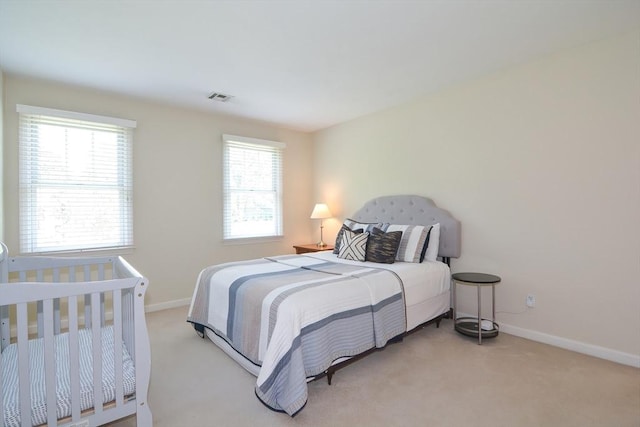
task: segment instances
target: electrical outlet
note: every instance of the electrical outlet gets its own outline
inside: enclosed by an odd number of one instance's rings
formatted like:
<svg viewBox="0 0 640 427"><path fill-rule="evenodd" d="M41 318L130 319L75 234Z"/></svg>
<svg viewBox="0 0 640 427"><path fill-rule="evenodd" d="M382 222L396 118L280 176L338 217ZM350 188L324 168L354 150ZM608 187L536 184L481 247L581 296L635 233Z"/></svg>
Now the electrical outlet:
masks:
<svg viewBox="0 0 640 427"><path fill-rule="evenodd" d="M535 306L536 300L534 295L530 294L526 296L526 303L527 307L533 308Z"/></svg>

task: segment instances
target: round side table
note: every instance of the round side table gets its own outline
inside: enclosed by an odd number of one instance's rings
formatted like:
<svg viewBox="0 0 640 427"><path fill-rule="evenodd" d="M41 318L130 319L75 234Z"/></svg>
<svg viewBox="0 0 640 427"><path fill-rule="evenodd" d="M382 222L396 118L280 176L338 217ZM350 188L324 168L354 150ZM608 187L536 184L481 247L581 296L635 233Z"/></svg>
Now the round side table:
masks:
<svg viewBox="0 0 640 427"><path fill-rule="evenodd" d="M455 273L452 275L453 287L453 317L455 330L464 335L477 338L480 346L483 338L491 338L497 336L499 332L499 326L495 321L495 285L501 282L501 278L498 276L484 273L467 272ZM456 284L475 286L477 289L477 317L456 317ZM492 290L492 316L491 320L483 319L481 315L481 288L486 286L491 286Z"/></svg>

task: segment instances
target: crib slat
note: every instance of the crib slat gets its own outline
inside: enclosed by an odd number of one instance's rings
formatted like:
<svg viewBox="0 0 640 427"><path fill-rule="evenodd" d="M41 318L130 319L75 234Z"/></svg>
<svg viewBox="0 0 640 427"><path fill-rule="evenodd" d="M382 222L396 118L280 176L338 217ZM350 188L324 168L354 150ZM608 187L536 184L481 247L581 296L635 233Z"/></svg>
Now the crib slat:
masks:
<svg viewBox="0 0 640 427"><path fill-rule="evenodd" d="M135 353L134 319L133 315L134 303L134 293L129 290L125 290L123 297L123 314L122 314L124 326L123 338L131 357L135 360Z"/></svg>
<svg viewBox="0 0 640 427"><path fill-rule="evenodd" d="M71 405L72 421L76 422L80 420L80 384L79 373L80 369L79 354L79 337L78 333L79 329L78 318L78 301L77 296L71 296L68 298L69 336L69 353L70 375L71 401Z"/></svg>
<svg viewBox="0 0 640 427"><path fill-rule="evenodd" d="M28 312L26 303L21 303L16 306L17 337L18 359L19 390L20 402L21 423L23 427L29 427L32 425L31 414L30 378L29 365L28 321Z"/></svg>
<svg viewBox="0 0 640 427"><path fill-rule="evenodd" d="M103 371L102 360L102 347L99 306L101 293L91 293L91 300L92 324L92 344L93 366L93 390L94 412L98 414L102 413L103 409L102 375Z"/></svg>
<svg viewBox="0 0 640 427"><path fill-rule="evenodd" d="M112 302L113 308L113 320L114 342L114 355L116 406L122 405L124 400L123 375L122 344L122 312L121 299L122 291L118 290L113 292Z"/></svg>
<svg viewBox="0 0 640 427"><path fill-rule="evenodd" d="M43 308L42 301L38 301L36 304L37 310L37 334L38 338L42 338L43 336L44 327Z"/></svg>
<svg viewBox="0 0 640 427"><path fill-rule="evenodd" d="M60 304L59 299L54 300L54 334L60 334L61 330ZM57 266L52 269L52 279L54 283L60 283L60 270Z"/></svg>
<svg viewBox="0 0 640 427"><path fill-rule="evenodd" d="M37 329L38 327L37 334L38 338L43 338L44 324L43 314L42 312L43 308L42 301L37 301ZM40 268L36 272L36 282L43 282L43 272Z"/></svg>
<svg viewBox="0 0 640 427"><path fill-rule="evenodd" d="M105 295L103 292L100 297L100 326L103 327L106 325L106 316L105 311L106 313L105 304Z"/></svg>
<svg viewBox="0 0 640 427"><path fill-rule="evenodd" d="M104 326L106 325L106 319L105 315L106 311L105 306L105 298L104 293L101 297L101 325ZM101 263L97 265L97 280L99 281L103 281L105 276L104 275L104 265L105 264Z"/></svg>
<svg viewBox="0 0 640 427"><path fill-rule="evenodd" d="M0 321L1 323L0 328L1 344L0 351L2 350L10 344L11 328L9 313L9 306L0 306Z"/></svg>
<svg viewBox="0 0 640 427"><path fill-rule="evenodd" d="M85 296L84 308L85 312L84 319L84 327L88 329L89 327L90 329L92 324L91 319L91 297L88 293Z"/></svg>
<svg viewBox="0 0 640 427"><path fill-rule="evenodd" d="M55 349L53 327L52 321L46 321L44 328L44 356L45 378L46 400L47 420L48 426L57 426L56 405L56 394ZM43 312L45 319L53 319L53 300L49 299L43 302Z"/></svg>
<svg viewBox="0 0 640 427"><path fill-rule="evenodd" d="M56 335L60 334L61 330L60 304L60 299L56 298L53 302L53 322L54 332Z"/></svg>

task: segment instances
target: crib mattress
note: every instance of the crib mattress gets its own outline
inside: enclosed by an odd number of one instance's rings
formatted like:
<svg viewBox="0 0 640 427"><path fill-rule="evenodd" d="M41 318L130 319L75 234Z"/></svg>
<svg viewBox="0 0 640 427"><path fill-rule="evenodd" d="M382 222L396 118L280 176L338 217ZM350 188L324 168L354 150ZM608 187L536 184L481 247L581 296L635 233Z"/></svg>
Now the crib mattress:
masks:
<svg viewBox="0 0 640 427"><path fill-rule="evenodd" d="M19 426L21 421L20 415L17 344L11 344L2 351L2 365L4 420L4 426ZM44 368L44 338L29 340L31 388L31 413L33 425L47 424L45 375ZM68 333L55 336L56 385L57 419L71 416L71 392L69 370L69 344ZM80 389L80 407L81 411L93 408L93 363L91 330L81 329L79 333ZM113 327L107 326L102 329L102 345L103 353L102 364L103 376L102 380L103 404L115 400L114 340ZM126 347L123 343L123 376L124 396L131 395L135 392L135 367Z"/></svg>

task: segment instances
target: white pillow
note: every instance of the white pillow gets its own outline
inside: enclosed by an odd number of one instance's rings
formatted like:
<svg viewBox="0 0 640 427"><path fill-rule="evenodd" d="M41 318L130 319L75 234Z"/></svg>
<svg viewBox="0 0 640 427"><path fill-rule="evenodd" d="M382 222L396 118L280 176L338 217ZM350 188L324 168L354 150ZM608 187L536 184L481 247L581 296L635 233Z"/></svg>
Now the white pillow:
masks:
<svg viewBox="0 0 640 427"><path fill-rule="evenodd" d="M440 224L438 223L432 226L430 234L429 239L427 250L425 256L425 260L430 261L436 261L438 256L439 243L440 231Z"/></svg>

